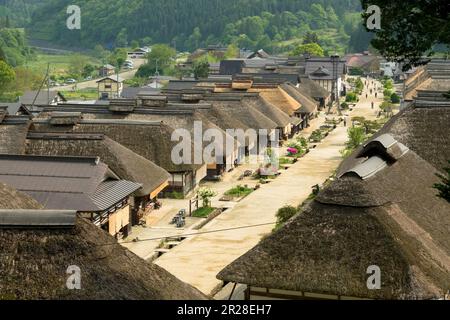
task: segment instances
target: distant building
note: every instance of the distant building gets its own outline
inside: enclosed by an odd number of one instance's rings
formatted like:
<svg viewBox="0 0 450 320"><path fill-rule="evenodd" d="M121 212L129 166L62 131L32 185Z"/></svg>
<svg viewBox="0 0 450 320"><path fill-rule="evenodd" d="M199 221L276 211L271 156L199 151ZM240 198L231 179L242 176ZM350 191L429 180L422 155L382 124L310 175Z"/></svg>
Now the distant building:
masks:
<svg viewBox="0 0 450 320"><path fill-rule="evenodd" d="M345 93L345 88L343 84L343 81L347 72L346 60L336 56L334 57L316 57L306 58L305 65L305 75L309 77L309 79L317 83L325 89L334 96L336 87L340 95Z"/></svg>
<svg viewBox="0 0 450 320"><path fill-rule="evenodd" d="M152 51L151 48L147 47L144 47L140 48L130 52L128 52L128 57L132 59L143 59Z"/></svg>
<svg viewBox="0 0 450 320"><path fill-rule="evenodd" d="M345 56L349 75L359 75L380 74L380 59L378 56L370 54L368 51L361 53L353 54Z"/></svg>
<svg viewBox="0 0 450 320"><path fill-rule="evenodd" d="M102 77L106 77L114 74L116 70L116 67L109 64L107 64L99 68L99 76Z"/></svg>
<svg viewBox="0 0 450 320"><path fill-rule="evenodd" d="M97 81L98 87L98 95L100 100L116 99L121 97L121 96L123 89L123 79L119 76L118 78L116 75L112 75L104 78Z"/></svg>

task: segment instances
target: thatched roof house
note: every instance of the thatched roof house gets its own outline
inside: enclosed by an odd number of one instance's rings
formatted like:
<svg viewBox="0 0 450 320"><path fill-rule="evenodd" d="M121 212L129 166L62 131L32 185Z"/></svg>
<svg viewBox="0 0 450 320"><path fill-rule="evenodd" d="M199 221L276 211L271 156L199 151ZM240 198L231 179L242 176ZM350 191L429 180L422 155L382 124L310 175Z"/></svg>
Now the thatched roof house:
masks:
<svg viewBox="0 0 450 320"><path fill-rule="evenodd" d="M33 155L99 157L101 161L108 165L110 169L122 179L136 182L142 185L142 188L136 192L135 196L143 196L148 195L159 189L169 181L170 175L167 171L102 134L69 134L47 133L30 133L27 138L26 149L26 154Z"/></svg>
<svg viewBox="0 0 450 320"><path fill-rule="evenodd" d="M92 133L103 134L141 156L155 163L169 172L176 172L196 170L202 165L186 164L178 165L174 164L171 158L171 154L172 150L177 143L170 140L174 129L161 122L142 121L134 120L109 119L100 115L96 115L96 119L81 119L77 125L69 126L52 126L49 119L34 119L35 132L43 132Z"/></svg>
<svg viewBox="0 0 450 320"><path fill-rule="evenodd" d="M314 201L280 230L263 240L258 246L223 270L217 277L227 282L248 284L247 298L263 296L300 299L311 298L333 299L358 298L393 299L422 299L443 298L450 288L450 226L450 204L438 197L433 185L441 180L435 174L446 166L450 157L449 136L450 108L446 106L434 106L437 99L436 92L426 92L417 106L405 109L388 122L386 126L365 145L344 161L338 171L338 179L325 188ZM381 271L381 290L369 290L367 284L369 266L378 266ZM424 96L432 102L427 108Z"/></svg>
<svg viewBox="0 0 450 320"><path fill-rule="evenodd" d="M5 115L0 121L0 154L20 154L24 153L25 149L25 143L27 134L32 123L28 117L18 116L11 116Z"/></svg>
<svg viewBox="0 0 450 320"><path fill-rule="evenodd" d="M223 270L217 277L228 282L248 284L248 297L268 297L307 299L315 298L330 299L359 298L384 299L419 299L442 298L450 286L450 240L448 233L450 226L450 205L444 200L437 197L432 185L440 180L435 175L436 169L415 153L388 136L383 136L371 143L359 154L362 158L346 160L353 163L353 167L343 173L341 177L325 188L311 204L284 227L262 241L258 246ZM381 269L381 290L368 289L367 282L370 275L367 270L372 265Z"/></svg>
<svg viewBox="0 0 450 320"><path fill-rule="evenodd" d="M308 96L311 97L320 102L320 107L325 107L331 97L331 93L325 89L320 85L306 77L302 77L300 78L299 89L303 92Z"/></svg>
<svg viewBox="0 0 450 320"><path fill-rule="evenodd" d="M205 298L200 292L177 279L155 264L149 264L118 244L114 238L82 218L77 218L75 225L69 228L67 226L35 229L28 227L10 229L6 227L0 228L0 251L2 255L0 262L0 299L23 300L119 300L197 300ZM34 215L45 214L40 205L31 198L0 183L0 209L7 209L19 209L8 213L24 214L23 210L34 210ZM67 272L68 266L78 266L81 272L81 290L69 290L66 285L69 276ZM0 211L0 218L4 214Z"/></svg>
<svg viewBox="0 0 450 320"><path fill-rule="evenodd" d="M264 99L268 102L276 106L285 113L290 116L295 116L301 107L300 103L297 101L281 88L277 86L276 87L262 88L254 88L250 90L253 92L258 92L261 96Z"/></svg>
<svg viewBox="0 0 450 320"><path fill-rule="evenodd" d="M297 114L301 114L309 117L315 115L318 111L319 103L312 98L308 96L306 92L302 89L297 87L290 83L281 84L281 88L297 101L301 104L300 109L296 111Z"/></svg>

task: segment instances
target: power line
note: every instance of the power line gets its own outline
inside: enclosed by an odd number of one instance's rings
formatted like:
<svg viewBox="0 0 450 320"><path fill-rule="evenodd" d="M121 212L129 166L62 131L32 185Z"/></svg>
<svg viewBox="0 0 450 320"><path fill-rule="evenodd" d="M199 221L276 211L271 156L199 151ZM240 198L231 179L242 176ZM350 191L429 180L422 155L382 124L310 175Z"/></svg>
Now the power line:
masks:
<svg viewBox="0 0 450 320"><path fill-rule="evenodd" d="M214 230L202 232L187 234L180 234L169 236L160 237L154 238L142 239L138 239L119 243L120 244L129 244L133 243L146 242L159 240L163 240L171 238L176 238L193 236L207 234L217 233L238 230L247 229L259 227L263 226L274 225L277 223L273 222L271 223L258 224L252 225L239 227L223 229ZM96 246L106 246L119 244L117 243L112 243L108 244L101 244Z"/></svg>

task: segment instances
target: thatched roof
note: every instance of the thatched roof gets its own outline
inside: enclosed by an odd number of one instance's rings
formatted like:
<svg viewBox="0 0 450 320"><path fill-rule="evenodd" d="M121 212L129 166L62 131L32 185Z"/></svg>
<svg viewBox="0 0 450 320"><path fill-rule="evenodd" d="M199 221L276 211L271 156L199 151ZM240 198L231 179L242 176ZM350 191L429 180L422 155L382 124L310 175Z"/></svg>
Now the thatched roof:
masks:
<svg viewBox="0 0 450 320"><path fill-rule="evenodd" d="M103 134L137 154L154 163L169 172L180 172L196 170L202 165L189 164L175 165L171 158L172 149L179 143L171 141L172 134L174 129L160 122L138 121L124 120L120 119L121 115L105 114L91 114L96 119L88 119L90 115L82 113L85 120L81 120L77 125L68 127L57 127L49 125L48 121L44 119L36 120L34 126L36 132L57 132L80 133L98 133Z"/></svg>
<svg viewBox="0 0 450 320"><path fill-rule="evenodd" d="M433 165L439 171L448 166L448 160L450 160L450 107L416 108L412 106L403 110L389 121L382 130L371 139L372 140L383 134L389 134L415 152L421 157ZM340 172L348 169L348 162L344 162L341 166ZM356 152L352 158L358 153Z"/></svg>
<svg viewBox="0 0 450 320"><path fill-rule="evenodd" d="M330 97L331 93L315 82L307 78L302 77L300 81L299 88L305 92L309 97L313 97L315 99L326 99Z"/></svg>
<svg viewBox="0 0 450 320"><path fill-rule="evenodd" d="M318 104L314 99L313 97L309 97L307 94L306 90L302 89L296 87L290 83L286 83L281 85L281 88L286 92L298 102L301 104L301 108L297 111L298 113L307 114L312 114L317 112L318 110Z"/></svg>
<svg viewBox="0 0 450 320"><path fill-rule="evenodd" d="M24 147L27 134L31 124L30 120L17 117L6 116L1 123L0 121L0 154L23 154L25 150ZM19 119L16 121L13 119Z"/></svg>
<svg viewBox="0 0 450 320"><path fill-rule="evenodd" d="M253 108L257 110L276 123L279 127L283 128L287 126L292 123L292 119L289 116L274 105L260 97L247 97L242 100L243 104L248 106L249 108Z"/></svg>
<svg viewBox="0 0 450 320"><path fill-rule="evenodd" d="M0 261L0 299L27 300L121 300L191 300L204 299L203 295L195 289L182 282L158 266L144 261L117 243L115 239L99 228L83 219L78 218L75 227L70 229L35 229L16 230L0 229L0 250L2 254ZM66 283L69 276L66 272L69 266L78 266L81 271L81 290L67 290Z"/></svg>
<svg viewBox="0 0 450 320"><path fill-rule="evenodd" d="M276 123L264 114L255 108L250 108L243 102L241 98L235 101L231 101L223 100L219 98L220 94L218 95L212 95L207 97L207 101L212 104L214 110L215 108L218 114L229 114L237 120L245 125L245 127L238 126L225 128L226 129L244 129L251 128L256 130L261 129L266 129L268 130L275 129L279 126ZM223 128L221 125L216 123L218 125Z"/></svg>
<svg viewBox="0 0 450 320"><path fill-rule="evenodd" d="M254 88L249 91L258 92L263 99L277 107L289 116L293 116L301 107L300 103L279 87L274 88L260 89Z"/></svg>
<svg viewBox="0 0 450 320"><path fill-rule="evenodd" d="M439 180L433 167L411 151L368 179L363 180L353 175L345 175L326 187L305 211L292 219L287 225L262 241L259 245L224 269L217 277L221 280L246 284L258 287L367 298L384 299L416 299L441 298L450 287L450 238L448 232L450 225L450 205L445 200L438 198L432 186ZM368 267L374 265L381 267L381 290L371 290L367 289Z"/></svg>
<svg viewBox="0 0 450 320"><path fill-rule="evenodd" d="M24 193L18 191L0 182L0 209L43 209L42 205L38 203L35 199Z"/></svg>
<svg viewBox="0 0 450 320"><path fill-rule="evenodd" d="M34 155L79 156L90 157L99 157L101 161L107 164L112 171L122 179L136 182L142 184L142 188L135 193L139 196L148 195L167 181L170 177L169 173L157 165L107 137L103 135L75 134L48 134L30 133L26 145L26 153Z"/></svg>

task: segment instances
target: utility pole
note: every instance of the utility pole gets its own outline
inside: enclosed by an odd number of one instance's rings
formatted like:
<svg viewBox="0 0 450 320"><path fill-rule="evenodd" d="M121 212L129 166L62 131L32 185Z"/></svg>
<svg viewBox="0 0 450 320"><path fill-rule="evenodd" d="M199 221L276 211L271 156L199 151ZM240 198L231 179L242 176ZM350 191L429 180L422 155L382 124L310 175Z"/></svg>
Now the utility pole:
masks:
<svg viewBox="0 0 450 320"><path fill-rule="evenodd" d="M50 63L48 63L47 68L47 101L49 104L50 100Z"/></svg>
<svg viewBox="0 0 450 320"><path fill-rule="evenodd" d="M117 72L117 99L121 98L118 96L120 95L119 92L120 92L119 87L120 83L119 81L120 65L119 61L117 61L117 67L118 65Z"/></svg>
<svg viewBox="0 0 450 320"><path fill-rule="evenodd" d="M338 83L339 83L339 75L340 57L339 57L336 52L333 56L331 56L333 67L333 92L335 101L333 102L337 103L337 108L339 116L340 115L342 115L340 104L340 95ZM331 106L329 111L330 113L331 111Z"/></svg>
<svg viewBox="0 0 450 320"><path fill-rule="evenodd" d="M156 70L155 74L156 80L156 89L160 89L158 88L159 86L159 72L158 67L159 59L156 59Z"/></svg>

